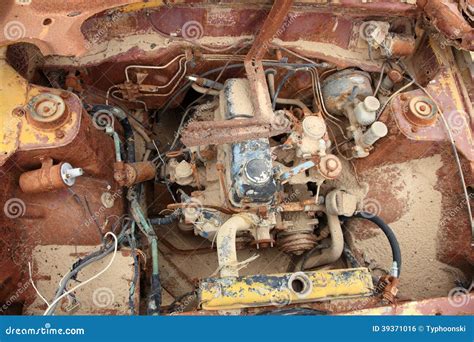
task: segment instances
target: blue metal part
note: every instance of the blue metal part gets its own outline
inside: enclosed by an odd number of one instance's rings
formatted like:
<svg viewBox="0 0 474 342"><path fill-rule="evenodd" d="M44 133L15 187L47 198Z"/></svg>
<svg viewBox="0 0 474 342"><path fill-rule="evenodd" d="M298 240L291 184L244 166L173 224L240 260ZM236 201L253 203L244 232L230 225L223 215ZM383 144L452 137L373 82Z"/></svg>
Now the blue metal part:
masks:
<svg viewBox="0 0 474 342"><path fill-rule="evenodd" d="M233 201L239 203L243 200L250 202L267 203L272 201L277 188L276 181L274 175L270 150L270 145L268 139L264 138L233 144L232 147L232 152L231 175L233 183L232 189Z"/></svg>
<svg viewBox="0 0 474 342"><path fill-rule="evenodd" d="M237 206L243 202L256 203L268 203L272 201L277 188L276 180L275 180L270 149L270 144L268 138L257 139L231 144L230 170L232 183L231 190L231 199ZM249 84L247 79L229 79L224 83L223 94L222 109L225 119L230 120L246 120L253 117L254 111Z"/></svg>
<svg viewBox="0 0 474 342"><path fill-rule="evenodd" d="M286 172L280 175L279 179L283 184L289 181L290 178L311 168L315 166L316 165L313 161L309 160L309 161L304 162L292 168Z"/></svg>

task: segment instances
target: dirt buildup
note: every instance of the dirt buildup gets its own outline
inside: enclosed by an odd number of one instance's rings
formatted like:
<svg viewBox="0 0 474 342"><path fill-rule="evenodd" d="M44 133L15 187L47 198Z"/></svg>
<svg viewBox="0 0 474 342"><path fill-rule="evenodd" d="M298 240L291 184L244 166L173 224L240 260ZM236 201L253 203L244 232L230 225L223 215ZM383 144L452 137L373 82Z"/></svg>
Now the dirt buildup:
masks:
<svg viewBox="0 0 474 342"><path fill-rule="evenodd" d="M442 194L435 189L437 178L437 171L442 165L440 154L430 157L398 164L385 165L372 170L361 176L365 179L370 180L369 196L377 193L377 198L370 198L372 211L386 221L394 231L400 244L402 255L402 267L399 291L400 298L421 299L446 295L455 285L455 280L460 278L460 271L436 260L439 223L443 217L441 208ZM365 261L371 268L389 270L391 265L392 256L389 244L384 234L372 224L364 220L355 220L349 224L351 235L356 250L362 254ZM396 206L398 212L396 216L391 213ZM387 217L397 217L394 221L390 222ZM384 200L378 200L383 196Z"/></svg>

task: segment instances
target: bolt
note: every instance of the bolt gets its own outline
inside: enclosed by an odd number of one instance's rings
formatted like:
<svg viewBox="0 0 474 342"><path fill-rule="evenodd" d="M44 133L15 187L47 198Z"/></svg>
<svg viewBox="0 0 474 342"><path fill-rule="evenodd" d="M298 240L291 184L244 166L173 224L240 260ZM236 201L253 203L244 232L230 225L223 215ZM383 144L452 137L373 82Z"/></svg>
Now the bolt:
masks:
<svg viewBox="0 0 474 342"><path fill-rule="evenodd" d="M392 82L397 83L401 82L403 79L403 74L397 70L392 69L392 70L389 71L388 74L389 77Z"/></svg>
<svg viewBox="0 0 474 342"><path fill-rule="evenodd" d="M329 171L335 171L337 169L338 163L333 159L329 159L328 161L327 159L326 166Z"/></svg>
<svg viewBox="0 0 474 342"><path fill-rule="evenodd" d="M12 113L14 116L21 117L25 115L26 113L25 109L21 107L17 107L13 109Z"/></svg>
<svg viewBox="0 0 474 342"><path fill-rule="evenodd" d="M63 91L58 95L64 100L65 100L71 97L71 92L67 91Z"/></svg>
<svg viewBox="0 0 474 342"><path fill-rule="evenodd" d="M65 133L61 130L56 130L55 133L56 138L60 139L64 137L65 135Z"/></svg>

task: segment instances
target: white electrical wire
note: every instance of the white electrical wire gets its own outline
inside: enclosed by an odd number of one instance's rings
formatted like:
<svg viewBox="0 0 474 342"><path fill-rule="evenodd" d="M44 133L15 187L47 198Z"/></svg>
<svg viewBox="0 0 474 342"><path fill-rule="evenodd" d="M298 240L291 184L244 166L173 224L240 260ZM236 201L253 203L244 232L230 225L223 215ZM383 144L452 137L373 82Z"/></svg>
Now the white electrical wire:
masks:
<svg viewBox="0 0 474 342"><path fill-rule="evenodd" d="M31 262L28 262L29 272L29 278L30 282L32 285L34 289L38 295L48 306L50 305L48 301L45 298L40 292L37 288L33 280L32 275L32 269Z"/></svg>
<svg viewBox="0 0 474 342"><path fill-rule="evenodd" d="M60 296L54 300L51 304L49 304L43 315L45 316L49 314L50 309L53 307L61 300L66 296L77 290L79 288L85 285L98 277L108 270L114 261L116 256L118 245L118 240L117 236L113 233L111 232L107 232L104 237L104 238L110 235L113 237L114 241L114 251L112 257L107 266L98 273L93 276L85 281L81 283L69 290L65 292Z"/></svg>

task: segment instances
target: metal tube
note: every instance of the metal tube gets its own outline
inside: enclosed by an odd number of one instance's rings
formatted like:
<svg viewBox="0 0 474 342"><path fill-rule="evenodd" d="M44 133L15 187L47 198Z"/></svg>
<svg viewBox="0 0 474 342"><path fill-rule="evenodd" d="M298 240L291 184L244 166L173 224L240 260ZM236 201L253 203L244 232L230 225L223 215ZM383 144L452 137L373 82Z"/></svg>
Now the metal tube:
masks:
<svg viewBox="0 0 474 342"><path fill-rule="evenodd" d="M221 277L234 276L238 276L238 263L236 249L236 235L238 231L249 230L254 224L253 220L250 214L241 213L234 215L225 222L219 229L217 233L216 243Z"/></svg>
<svg viewBox="0 0 474 342"><path fill-rule="evenodd" d="M325 265L330 264L338 260L342 254L344 246L344 241L343 234L340 222L338 216L334 215L327 215L328 225L331 237L331 247L323 250L321 254L317 255L310 255L307 259L304 266L305 269L311 269L316 267Z"/></svg>

